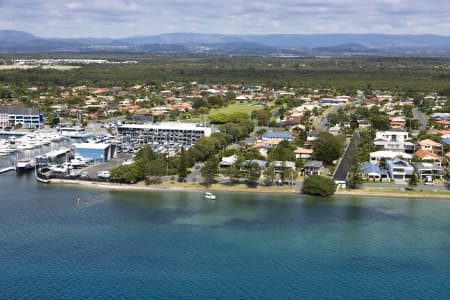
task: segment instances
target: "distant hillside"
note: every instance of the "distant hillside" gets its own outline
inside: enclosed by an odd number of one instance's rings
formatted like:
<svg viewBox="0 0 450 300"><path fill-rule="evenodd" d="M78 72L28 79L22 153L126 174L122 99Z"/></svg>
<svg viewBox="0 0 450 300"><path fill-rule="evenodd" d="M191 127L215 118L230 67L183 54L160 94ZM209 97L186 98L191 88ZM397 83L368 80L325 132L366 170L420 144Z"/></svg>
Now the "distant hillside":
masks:
<svg viewBox="0 0 450 300"><path fill-rule="evenodd" d="M278 53L305 53L314 54L327 53L336 54L343 53L422 52L450 52L450 37L446 36L426 35L396 35L374 34L313 34L309 35L291 34L251 35L233 35L186 33L173 33L143 36L134 36L120 39L106 38L101 39L95 38L66 39L62 38L42 38L26 32L7 30L0 30L0 51L17 52L73 51L88 52L109 52L113 51L128 52L171 53L204 53L264 55Z"/></svg>

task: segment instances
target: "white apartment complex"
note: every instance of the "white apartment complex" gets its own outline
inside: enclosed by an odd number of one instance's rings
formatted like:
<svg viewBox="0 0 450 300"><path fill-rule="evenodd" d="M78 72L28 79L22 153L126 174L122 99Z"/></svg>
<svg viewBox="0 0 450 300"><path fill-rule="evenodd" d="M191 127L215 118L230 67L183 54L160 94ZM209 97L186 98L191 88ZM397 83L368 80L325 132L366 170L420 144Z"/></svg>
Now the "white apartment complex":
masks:
<svg viewBox="0 0 450 300"><path fill-rule="evenodd" d="M184 146L189 146L194 145L199 138L204 136L209 137L213 131L211 127L200 126L192 123L157 123L155 124L124 124L118 127L118 133L121 138L123 143L155 144L165 145L176 144L180 144Z"/></svg>

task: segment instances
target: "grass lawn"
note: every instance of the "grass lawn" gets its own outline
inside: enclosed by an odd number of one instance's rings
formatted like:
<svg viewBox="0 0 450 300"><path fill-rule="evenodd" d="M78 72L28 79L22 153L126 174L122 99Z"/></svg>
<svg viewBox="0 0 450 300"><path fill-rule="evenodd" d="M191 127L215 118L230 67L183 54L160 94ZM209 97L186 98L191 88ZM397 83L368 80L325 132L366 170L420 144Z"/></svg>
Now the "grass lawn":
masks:
<svg viewBox="0 0 450 300"><path fill-rule="evenodd" d="M216 109L211 109L209 113L209 116L211 116L219 113L230 114L237 112L242 112L247 113L250 117L250 115L252 111L261 110L265 107L261 105L257 105L246 103L241 103L237 103L231 104L226 107L224 107ZM206 115L202 117L204 118L198 117L197 117L189 119L180 120L180 122L187 123L200 123L206 121L207 121L208 117Z"/></svg>
<svg viewBox="0 0 450 300"><path fill-rule="evenodd" d="M256 105L249 103L244 103L246 102L242 103L236 103L228 105L227 107L223 107L218 109L211 109L209 113L210 116L219 113L229 114L237 112L241 112L246 113L250 115L252 111L259 110L261 110L265 107L261 105Z"/></svg>

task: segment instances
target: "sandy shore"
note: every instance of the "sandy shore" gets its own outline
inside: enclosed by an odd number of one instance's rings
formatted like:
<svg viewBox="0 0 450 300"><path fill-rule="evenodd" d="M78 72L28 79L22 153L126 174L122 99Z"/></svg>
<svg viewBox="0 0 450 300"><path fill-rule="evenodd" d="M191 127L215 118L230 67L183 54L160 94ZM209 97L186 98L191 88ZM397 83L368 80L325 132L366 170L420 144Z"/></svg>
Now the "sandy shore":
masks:
<svg viewBox="0 0 450 300"><path fill-rule="evenodd" d="M208 188L196 183L182 183L172 182L155 185L145 185L144 183L130 184L107 183L73 180L52 179L50 184L62 184L77 185L90 188L124 191L192 191L203 192L207 191L218 192L230 192L253 193L280 194L296 194L296 189L285 186L272 186L268 187L260 186L253 188L243 184L235 185L229 185L215 184ZM375 190L371 189L343 190L338 190L334 196L341 197L349 196L358 197L372 197L395 198L409 198L432 199L441 199L450 200L450 191L405 191L388 189L384 190L379 188Z"/></svg>

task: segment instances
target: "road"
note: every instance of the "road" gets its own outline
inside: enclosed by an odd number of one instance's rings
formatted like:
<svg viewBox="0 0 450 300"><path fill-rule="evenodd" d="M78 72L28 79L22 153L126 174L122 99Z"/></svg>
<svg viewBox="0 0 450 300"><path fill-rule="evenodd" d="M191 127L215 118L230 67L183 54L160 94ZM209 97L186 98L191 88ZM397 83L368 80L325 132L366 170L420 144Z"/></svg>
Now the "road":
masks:
<svg viewBox="0 0 450 300"><path fill-rule="evenodd" d="M357 144L359 140L359 133L356 132L352 137L338 165L334 174L333 179L336 182L345 182L347 178L348 171L352 159L353 153L356 148L358 144Z"/></svg>
<svg viewBox="0 0 450 300"><path fill-rule="evenodd" d="M339 104L341 105L336 105L332 107L332 108L328 113L324 112L321 117L321 119L317 126L316 125L316 129L325 130L327 129L328 122L327 118L329 114L333 113L337 113L337 111L341 108L345 107L345 105Z"/></svg>
<svg viewBox="0 0 450 300"><path fill-rule="evenodd" d="M413 108L412 112L414 117L414 118L418 120L420 124L419 126L419 130L425 130L427 126L427 120L423 113L417 108Z"/></svg>
<svg viewBox="0 0 450 300"><path fill-rule="evenodd" d="M186 180L186 182L201 182L202 178L198 175L200 175L201 167L201 165L197 164L195 165L199 167L198 168L194 168L191 173L187 175Z"/></svg>

